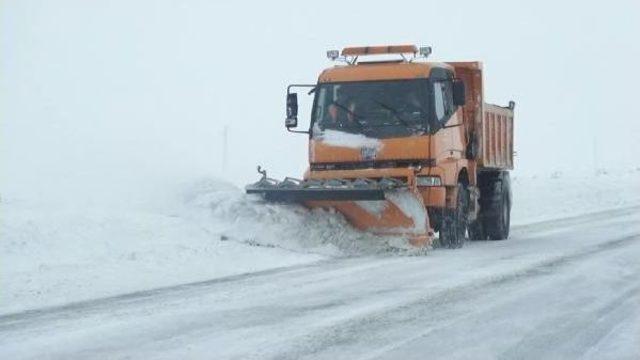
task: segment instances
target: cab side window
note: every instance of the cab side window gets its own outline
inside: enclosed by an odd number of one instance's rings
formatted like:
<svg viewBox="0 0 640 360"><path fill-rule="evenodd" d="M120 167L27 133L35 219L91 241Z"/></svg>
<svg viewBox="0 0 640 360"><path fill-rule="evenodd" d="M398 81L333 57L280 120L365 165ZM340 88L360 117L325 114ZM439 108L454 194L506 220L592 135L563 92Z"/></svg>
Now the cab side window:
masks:
<svg viewBox="0 0 640 360"><path fill-rule="evenodd" d="M436 119L440 124L444 125L455 111L455 107L453 103L453 90L452 88L453 82L449 79L445 80L438 80L434 82L434 104Z"/></svg>
<svg viewBox="0 0 640 360"><path fill-rule="evenodd" d="M435 82L434 85L434 101L436 117L439 123L444 118L445 114L445 100L444 102L445 93L443 87L443 82Z"/></svg>

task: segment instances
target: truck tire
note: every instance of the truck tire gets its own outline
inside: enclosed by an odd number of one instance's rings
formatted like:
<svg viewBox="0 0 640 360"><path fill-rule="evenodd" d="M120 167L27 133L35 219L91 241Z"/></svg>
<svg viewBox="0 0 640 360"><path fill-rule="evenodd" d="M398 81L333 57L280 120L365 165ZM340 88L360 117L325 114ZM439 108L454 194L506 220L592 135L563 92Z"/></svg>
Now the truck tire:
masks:
<svg viewBox="0 0 640 360"><path fill-rule="evenodd" d="M467 187L462 183L458 183L457 188L456 209L446 209L447 213L443 218L439 233L440 245L441 247L454 248L461 248L464 244L466 233L467 232L468 218L469 195Z"/></svg>
<svg viewBox="0 0 640 360"><path fill-rule="evenodd" d="M486 208L486 214L483 214L482 224L488 238L492 240L503 240L507 239L509 235L510 225L511 195L509 172L501 171L497 175L492 177L488 186Z"/></svg>
<svg viewBox="0 0 640 360"><path fill-rule="evenodd" d="M477 219L469 224L468 228L469 238L471 240L486 240L487 238L483 223L480 219Z"/></svg>

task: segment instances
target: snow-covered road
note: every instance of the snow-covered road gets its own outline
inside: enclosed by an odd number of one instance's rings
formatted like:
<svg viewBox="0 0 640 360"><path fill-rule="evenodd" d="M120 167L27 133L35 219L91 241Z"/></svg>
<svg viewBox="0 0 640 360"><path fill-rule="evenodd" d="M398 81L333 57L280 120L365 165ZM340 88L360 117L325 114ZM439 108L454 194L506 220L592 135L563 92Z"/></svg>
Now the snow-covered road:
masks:
<svg viewBox="0 0 640 360"><path fill-rule="evenodd" d="M510 240L499 242L473 242L458 250L435 250L423 256L368 256L341 258L141 292L43 309L0 315L0 359L27 358L250 358L387 358L391 359L464 358L533 358L637 359L640 351L640 207L628 207L595 214L516 227Z"/></svg>

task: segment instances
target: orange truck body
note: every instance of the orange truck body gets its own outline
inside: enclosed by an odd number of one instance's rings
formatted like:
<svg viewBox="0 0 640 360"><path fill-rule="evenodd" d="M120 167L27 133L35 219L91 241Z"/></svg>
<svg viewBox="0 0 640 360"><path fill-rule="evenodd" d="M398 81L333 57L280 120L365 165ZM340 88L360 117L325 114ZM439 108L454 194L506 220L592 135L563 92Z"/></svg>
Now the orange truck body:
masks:
<svg viewBox="0 0 640 360"><path fill-rule="evenodd" d="M304 201L305 206L314 207L333 208L340 212L357 228L377 233L407 236L413 245L420 246L430 245L434 239L434 232L443 228L445 215L456 209L458 184L464 182L470 193L469 219L476 219L479 210L477 191L480 173L505 171L513 168L513 103L506 107L484 103L482 63L478 62L422 62L404 61L353 62L328 68L319 75L316 85L340 83L394 80L429 79L434 71L445 71L464 83L465 103L455 109L445 126L433 133L379 139L380 145L376 151L374 159L366 158L361 148L329 144L321 138L310 135L309 146L309 167L304 176L304 180L351 179L372 179L393 178L407 184L407 190L424 210L424 225L417 226L416 214L407 214L407 210L388 200L381 213L370 212L356 201ZM418 49L411 45L345 48L341 55L354 57L379 54L416 53ZM424 186L418 181L420 177L439 178L439 183Z"/></svg>

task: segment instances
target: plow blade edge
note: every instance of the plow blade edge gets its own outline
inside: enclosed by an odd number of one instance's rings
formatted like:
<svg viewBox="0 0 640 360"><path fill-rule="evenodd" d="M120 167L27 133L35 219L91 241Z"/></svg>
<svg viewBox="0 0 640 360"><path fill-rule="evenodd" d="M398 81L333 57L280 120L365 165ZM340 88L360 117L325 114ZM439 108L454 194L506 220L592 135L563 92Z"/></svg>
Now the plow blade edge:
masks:
<svg viewBox="0 0 640 360"><path fill-rule="evenodd" d="M259 194L263 196L265 200L277 202L294 202L299 203L307 201L366 201L385 200L384 190L368 189L333 189L329 188L321 189L289 188L255 188L247 187L245 191L249 194Z"/></svg>

